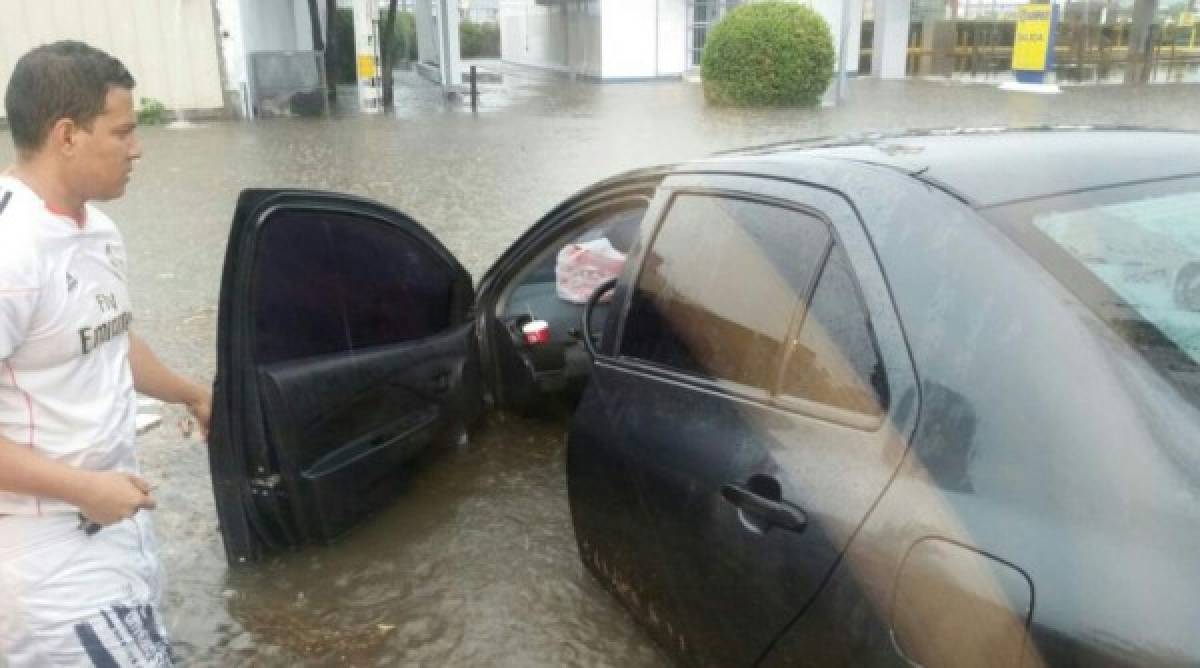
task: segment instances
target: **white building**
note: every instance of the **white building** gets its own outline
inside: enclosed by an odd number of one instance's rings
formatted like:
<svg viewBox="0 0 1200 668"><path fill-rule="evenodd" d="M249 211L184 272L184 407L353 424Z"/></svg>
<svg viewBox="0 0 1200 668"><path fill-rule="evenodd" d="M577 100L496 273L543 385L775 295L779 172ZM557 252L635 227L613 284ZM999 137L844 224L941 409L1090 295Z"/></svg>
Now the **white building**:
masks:
<svg viewBox="0 0 1200 668"><path fill-rule="evenodd" d="M733 7L754 0L499 0L503 60L513 63L562 71L600 80L615 80L681 76L699 68L705 39L711 26ZM860 59L869 55L872 75L884 78L903 78L907 73L948 75L945 66L929 67L930 62L949 63L957 41L965 36L954 22L981 20L1012 21L1024 0L790 0L813 8L827 20L833 36L835 51L845 56L845 71L857 74ZM1058 6L1063 15L1083 12L1096 32L1121 20L1144 27L1155 20L1155 13L1168 10L1168 3L1157 0L1046 0ZM861 44L865 15L872 23L866 33L873 43ZM845 34L847 48L841 51L839 42ZM1141 20L1131 17L1141 12Z"/></svg>
<svg viewBox="0 0 1200 668"><path fill-rule="evenodd" d="M243 117L262 116L288 112L297 92L311 91L326 85L318 56L327 20L324 0L316 2L317 15L313 17L309 0L214 0L219 17L227 94ZM398 0L397 11L411 10L416 20L419 59L432 78L453 82L462 81L458 53L458 25L462 13L458 0ZM355 41L353 49L359 83L359 107L366 112L379 111L382 74L379 70L380 13L388 7L388 0L337 0L338 10L347 9L353 12ZM487 0L473 0L485 7Z"/></svg>
<svg viewBox="0 0 1200 668"><path fill-rule="evenodd" d="M221 113L223 106L221 67L215 27L212 0L171 0L131 3L126 0L4 0L3 37L0 41L0 90L5 89L17 60L32 47L65 39L84 41L113 55L125 64L137 81L135 96L157 100L173 111L198 112L207 115ZM0 117L5 112L0 104Z"/></svg>
<svg viewBox="0 0 1200 668"><path fill-rule="evenodd" d="M709 28L726 12L745 0L500 0L502 59L513 63L557 70L602 80L638 79L681 76L699 67L704 41ZM830 24L837 51L842 30L842 11L848 5L847 59L848 72L856 72L864 0L798 0L818 11ZM907 39L907 23L901 39Z"/></svg>
<svg viewBox="0 0 1200 668"><path fill-rule="evenodd" d="M225 88L229 104L241 117L253 117L258 111L255 101L266 97L266 91L258 90L260 79L254 70L256 59L262 54L314 53L313 26L307 1L301 0L215 0L221 40L221 48L225 74ZM308 83L320 86L322 74L315 65L297 74L297 80L308 79ZM324 22L324 2L318 2L322 27Z"/></svg>

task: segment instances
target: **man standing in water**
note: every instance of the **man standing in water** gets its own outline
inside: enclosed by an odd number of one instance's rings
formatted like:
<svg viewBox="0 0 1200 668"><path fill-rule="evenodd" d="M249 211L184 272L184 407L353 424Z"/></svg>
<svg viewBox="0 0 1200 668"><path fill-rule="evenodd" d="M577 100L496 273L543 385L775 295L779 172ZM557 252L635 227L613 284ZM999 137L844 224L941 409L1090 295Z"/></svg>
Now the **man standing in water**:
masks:
<svg viewBox="0 0 1200 668"><path fill-rule="evenodd" d="M0 662L13 666L72 665L170 665L170 652L158 608L163 582L148 511L155 507L150 485L140 476L134 447L137 392L185 406L207 432L211 391L170 371L133 332L124 243L114 223L89 203L121 197L140 153L132 93L134 79L119 61L81 42L63 41L33 49L18 61L6 92L5 105L18 160L0 180Z"/></svg>

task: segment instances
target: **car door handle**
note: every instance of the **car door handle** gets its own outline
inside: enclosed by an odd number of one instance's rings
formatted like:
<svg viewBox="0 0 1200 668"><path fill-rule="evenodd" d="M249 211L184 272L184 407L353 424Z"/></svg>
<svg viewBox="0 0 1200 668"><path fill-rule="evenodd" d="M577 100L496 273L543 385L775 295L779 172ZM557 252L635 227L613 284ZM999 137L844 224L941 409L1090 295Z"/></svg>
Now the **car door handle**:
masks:
<svg viewBox="0 0 1200 668"><path fill-rule="evenodd" d="M807 527L807 516L803 511L786 501L769 499L740 485L726 484L721 486L721 493L725 500L745 513L754 517L769 527L774 527L799 533Z"/></svg>

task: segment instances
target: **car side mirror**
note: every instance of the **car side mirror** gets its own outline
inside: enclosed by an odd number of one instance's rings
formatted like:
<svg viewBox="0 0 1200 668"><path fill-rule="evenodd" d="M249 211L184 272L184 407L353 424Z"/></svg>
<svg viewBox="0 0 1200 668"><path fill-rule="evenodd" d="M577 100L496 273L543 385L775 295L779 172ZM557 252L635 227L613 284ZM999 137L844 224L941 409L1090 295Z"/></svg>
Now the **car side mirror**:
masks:
<svg viewBox="0 0 1200 668"><path fill-rule="evenodd" d="M597 287L586 303L581 316L581 333L584 346L593 360L598 356L597 343L592 335L591 316L595 307L604 296L615 288L618 279L614 278L606 281Z"/></svg>

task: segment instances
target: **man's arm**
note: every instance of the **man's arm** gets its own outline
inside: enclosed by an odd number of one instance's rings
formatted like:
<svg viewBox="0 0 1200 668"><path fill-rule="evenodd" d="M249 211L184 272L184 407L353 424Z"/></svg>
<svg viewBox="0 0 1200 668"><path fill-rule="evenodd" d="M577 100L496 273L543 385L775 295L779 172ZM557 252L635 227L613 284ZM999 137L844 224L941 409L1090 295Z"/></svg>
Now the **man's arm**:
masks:
<svg viewBox="0 0 1200 668"><path fill-rule="evenodd" d="M197 421L203 435L207 438L211 408L212 397L210 389L176 373L160 361L149 346L139 337L130 332L130 346L129 359L136 391L168 403L184 405Z"/></svg>
<svg viewBox="0 0 1200 668"><path fill-rule="evenodd" d="M0 436L0 490L30 496L59 499L77 507L90 520L105 526L131 516L141 509L153 509L156 502L149 496L150 485L138 476L119 472L82 470L46 457L26 446L18 445Z"/></svg>

